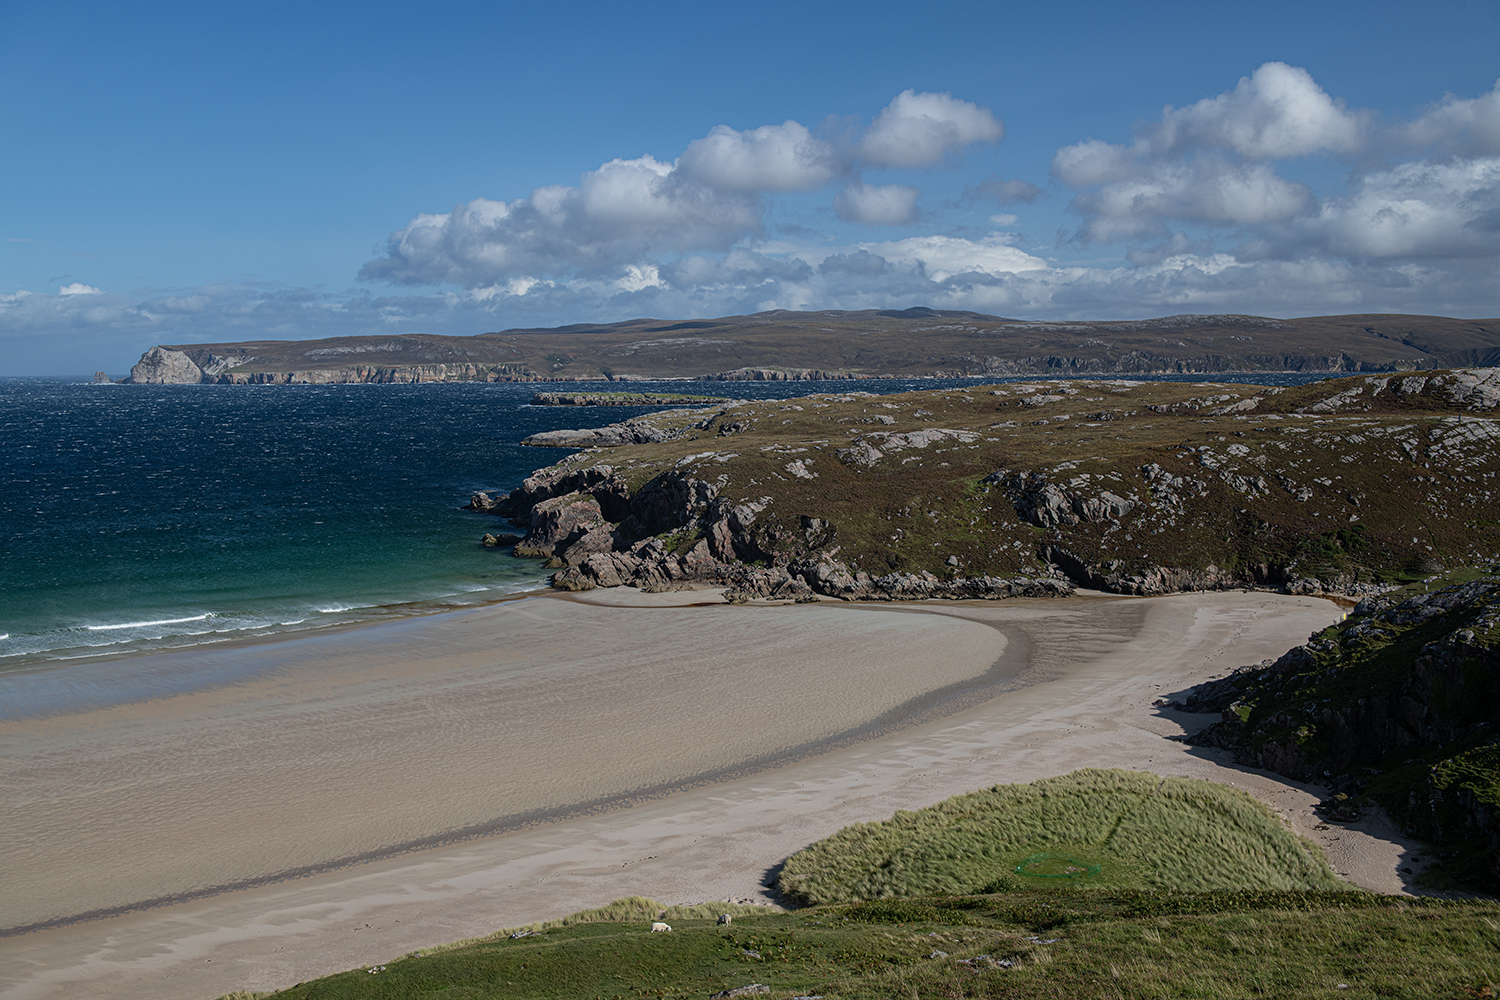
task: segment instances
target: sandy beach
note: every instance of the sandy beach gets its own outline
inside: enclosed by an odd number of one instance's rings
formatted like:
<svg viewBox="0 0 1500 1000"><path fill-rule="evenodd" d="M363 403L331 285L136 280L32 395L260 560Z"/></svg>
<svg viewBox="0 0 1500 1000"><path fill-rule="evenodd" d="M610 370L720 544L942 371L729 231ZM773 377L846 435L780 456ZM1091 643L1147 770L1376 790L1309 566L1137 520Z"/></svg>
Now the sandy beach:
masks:
<svg viewBox="0 0 1500 1000"><path fill-rule="evenodd" d="M319 636L92 665L49 671L0 678L0 756L4 757L0 925L22 931L0 939L0 997L215 997L232 989L268 989L638 893L671 902L767 898L766 874L789 853L842 827L994 783L1028 781L1086 766L1120 766L1227 781L1251 791L1325 846L1336 871L1369 888L1400 892L1401 841L1379 824L1315 831L1314 791L1164 738L1211 721L1151 707L1154 700L1238 665L1277 655L1343 614L1328 600L1255 593L897 605L719 606L711 593L658 595L606 590L578 599L552 595Z"/></svg>

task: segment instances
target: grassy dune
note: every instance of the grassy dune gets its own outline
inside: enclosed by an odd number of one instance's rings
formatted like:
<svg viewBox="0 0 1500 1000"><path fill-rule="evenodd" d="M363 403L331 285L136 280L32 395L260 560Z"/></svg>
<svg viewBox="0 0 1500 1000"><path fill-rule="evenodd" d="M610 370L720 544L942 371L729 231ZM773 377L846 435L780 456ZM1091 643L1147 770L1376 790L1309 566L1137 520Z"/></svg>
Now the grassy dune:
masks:
<svg viewBox="0 0 1500 1000"><path fill-rule="evenodd" d="M955 797L917 812L899 812L888 821L853 825L789 858L778 882L785 893L811 904L867 899L1019 890L1053 881L1044 874L1017 874L1018 866L1033 871L1043 860L1026 863L1038 854L1058 855L1101 870L1095 875L1078 873L1076 881L1102 887L1190 891L1249 889L1335 889L1341 885L1313 846L1297 837L1261 803L1237 789L1198 779L1169 778L1133 771L1089 769L1027 785L1006 785Z"/></svg>

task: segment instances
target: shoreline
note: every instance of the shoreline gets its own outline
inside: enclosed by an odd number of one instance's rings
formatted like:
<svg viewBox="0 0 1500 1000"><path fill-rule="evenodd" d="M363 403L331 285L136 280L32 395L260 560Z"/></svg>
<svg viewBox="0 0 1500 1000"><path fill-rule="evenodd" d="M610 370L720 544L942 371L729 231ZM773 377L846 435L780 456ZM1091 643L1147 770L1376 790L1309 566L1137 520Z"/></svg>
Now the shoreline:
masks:
<svg viewBox="0 0 1500 1000"><path fill-rule="evenodd" d="M339 613L363 613L357 620L305 625L310 619L289 623L245 627L245 631L265 629L257 634L216 638L203 638L186 634L154 640L139 640L143 645L106 652L84 652L66 656L50 655L54 652L108 647L63 647L42 652L8 654L16 659L8 665L0 656L0 678L36 671L109 662L119 662L124 659L198 650L206 651L331 634L392 621L431 616L487 607L518 599L555 593L543 576L538 587L502 592L495 596L469 603L454 603L459 594L342 609ZM198 640L168 645L175 638ZM158 646L144 646L149 642L163 642ZM463 594L486 593L482 591L467 591ZM542 560L524 560L539 565ZM233 612L208 612L212 614L229 614Z"/></svg>
<svg viewBox="0 0 1500 1000"><path fill-rule="evenodd" d="M999 656L982 675L925 691L858 725L812 741L740 761L724 767L644 787L624 789L596 799L494 818L480 823L297 868L26 924L0 927L0 940L55 928L71 926L293 881L569 820L609 813L685 792L754 776L811 758L885 737L962 712L1019 687L1030 646L1024 636L997 629L1006 639ZM666 598L648 603L627 599L620 603L579 600L579 595L553 591L532 592L507 599L539 598L616 607L729 607L721 598L722 587L704 590L640 596ZM272 636L227 641L247 646L276 642ZM371 626L369 622L332 627L346 632ZM900 608L862 607L866 610L900 613ZM470 609L457 609L432 615L461 614ZM843 602L825 601L837 607Z"/></svg>
<svg viewBox="0 0 1500 1000"><path fill-rule="evenodd" d="M1121 766L1228 781L1254 793L1327 850L1336 870L1369 887L1401 891L1403 846L1391 830L1339 828L1317 832L1316 791L1229 763L1225 753L1190 747L1164 738L1210 721L1150 706L1155 698L1242 663L1264 658L1341 613L1328 601L1257 593L1215 593L1156 598L1095 597L1003 602L940 602L852 609L920 633L1005 630L1029 643L1020 686L958 710L768 768L598 812L296 879L0 940L0 995L17 1000L75 995L87 988L125 997L210 997L237 989L274 989L320 975L638 894L673 902L732 898L768 899L764 880L788 854L852 822L887 818L895 809L916 808L989 784L1027 781L1084 766ZM877 637L852 644L865 656L882 645ZM701 593L638 595L658 600L701 598ZM544 603L577 610L582 604L565 598ZM732 617L755 618L752 609L727 608ZM793 670L790 691L803 691L802 678ZM1019 638L1000 653L1018 655ZM679 735L684 751L700 745ZM720 730L702 730L711 744Z"/></svg>
<svg viewBox="0 0 1500 1000"><path fill-rule="evenodd" d="M263 885L601 811L752 773L912 724L905 720L982 700L1009 666L1004 635L977 622L959 630L939 620L827 602L798 606L681 606L706 596L690 591L668 606L636 608L593 606L550 595L286 640L144 656L65 671L0 678L8 717L0 721L0 753L11 762L1 859L14 892L0 902L0 927L12 932ZM908 668L934 649L942 661ZM135 857L123 870L114 859L127 848ZM748 665L756 675L748 688L739 674ZM179 856L183 841L197 844L192 856ZM747 665L741 650L755 647L757 660Z"/></svg>

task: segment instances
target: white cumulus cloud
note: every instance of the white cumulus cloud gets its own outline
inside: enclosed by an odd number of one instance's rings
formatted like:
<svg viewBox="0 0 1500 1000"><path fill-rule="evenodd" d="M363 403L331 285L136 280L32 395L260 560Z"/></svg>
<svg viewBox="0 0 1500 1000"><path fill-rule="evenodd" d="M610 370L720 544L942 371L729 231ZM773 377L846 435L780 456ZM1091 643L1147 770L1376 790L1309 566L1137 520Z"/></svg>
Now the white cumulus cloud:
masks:
<svg viewBox="0 0 1500 1000"><path fill-rule="evenodd" d="M1155 248L1132 247L1128 258L1141 263L1162 259L1163 247L1201 245L1176 226L1229 230L1248 257L1434 258L1500 256L1500 184L1495 167L1500 150L1500 87L1471 100L1448 95L1411 122L1388 124L1369 110L1352 110L1326 93L1305 69L1274 62L1265 64L1229 91L1182 108L1166 107L1159 120L1137 127L1132 143L1118 145L1091 138L1057 150L1050 168L1055 178L1078 191L1070 205L1084 220L1076 235L1086 242L1161 240ZM1309 186L1280 176L1275 161L1313 155L1355 158L1344 189L1318 196ZM1378 166L1378 153L1430 153L1431 158Z"/></svg>
<svg viewBox="0 0 1500 1000"><path fill-rule="evenodd" d="M1325 198L1315 214L1271 236L1290 245L1290 252L1303 252L1310 247L1340 256L1381 258L1446 257L1500 257L1500 156L1467 160L1415 161L1361 176L1347 196Z"/></svg>
<svg viewBox="0 0 1500 1000"><path fill-rule="evenodd" d="M1449 95L1416 120L1395 130L1395 138L1403 145L1424 148L1430 147L1467 156L1500 155L1500 80L1493 89L1477 98L1465 99Z"/></svg>
<svg viewBox="0 0 1500 1000"><path fill-rule="evenodd" d="M1087 235L1091 240L1109 241L1165 234L1167 220L1182 220L1213 225L1237 226L1287 221L1315 202L1307 186L1281 178L1266 164L1234 164L1215 157L1201 157L1188 161L1153 165L1077 197L1073 205L1088 218Z"/></svg>
<svg viewBox="0 0 1500 1000"><path fill-rule="evenodd" d="M833 208L844 220L873 225L909 224L917 219L917 189L903 184L866 185L857 177L860 167L928 166L976 142L999 142L1004 130L989 109L945 95L907 90L886 107L857 141L829 142L794 120L741 131L721 124L690 144L674 162L648 156L613 160L583 174L577 185L550 185L508 202L478 197L444 214L421 213L389 237L382 254L362 267L361 278L407 285L452 284L470 289L502 287L508 281L552 282L586 278L630 286L639 282L640 267L659 266L667 255L725 251L762 232L769 194L820 189L842 179ZM1014 187L1017 197L1028 197L1027 189Z"/></svg>
<svg viewBox="0 0 1500 1000"><path fill-rule="evenodd" d="M840 171L840 163L832 145L817 138L803 125L789 120L781 125L738 131L723 125L714 127L705 138L692 141L680 157L677 164L682 176L717 190L750 194L766 191L799 191L816 189L834 179Z"/></svg>
<svg viewBox="0 0 1500 1000"><path fill-rule="evenodd" d="M1251 160L1284 159L1318 152L1351 153L1366 146L1373 117L1367 112L1352 112L1328 95L1306 69L1270 61L1239 81L1233 90L1182 108L1166 107L1160 121L1137 136L1136 146L1158 158L1204 148L1218 148Z"/></svg>
<svg viewBox="0 0 1500 1000"><path fill-rule="evenodd" d="M979 272L994 275L1046 270L1049 266L1045 261L1010 245L1007 236L998 234L982 240L975 240L935 235L914 237L897 241L858 244L859 248L894 263L910 265L919 264L926 276L939 283L956 274Z"/></svg>
<svg viewBox="0 0 1500 1000"><path fill-rule="evenodd" d="M920 193L918 189L909 185L894 184L877 186L855 181L838 194L834 202L834 210L841 219L869 225L905 225L915 222L919 215L917 200Z"/></svg>
<svg viewBox="0 0 1500 1000"><path fill-rule="evenodd" d="M989 109L953 97L949 94L923 93L907 90L899 95L878 115L859 143L860 158L872 166L901 167L921 167L937 163L945 157L975 143L997 143L1004 137L1003 125Z"/></svg>
<svg viewBox="0 0 1500 1000"><path fill-rule="evenodd" d="M622 268L653 254L685 250L725 250L760 227L763 211L754 195L726 193L678 180L671 165L648 156L630 160L617 159L585 174L578 186L551 186L535 190L530 197L504 203L481 198L458 206L446 215L420 214L389 239L386 255L364 265L361 277L407 284L451 283L467 287L486 286L506 277L537 277L579 270L599 272Z"/></svg>

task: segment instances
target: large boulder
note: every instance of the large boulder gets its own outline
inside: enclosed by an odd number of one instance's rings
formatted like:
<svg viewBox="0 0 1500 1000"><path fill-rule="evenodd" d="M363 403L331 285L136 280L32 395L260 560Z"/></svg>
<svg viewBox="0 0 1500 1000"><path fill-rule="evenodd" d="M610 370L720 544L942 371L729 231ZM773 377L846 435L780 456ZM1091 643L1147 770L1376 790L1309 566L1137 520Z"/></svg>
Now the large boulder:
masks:
<svg viewBox="0 0 1500 1000"><path fill-rule="evenodd" d="M608 523L602 514L599 502L592 496L580 493L571 493L538 503L530 511L530 531L515 547L514 554L523 557L548 558L555 556L589 533L602 528L608 531Z"/></svg>

